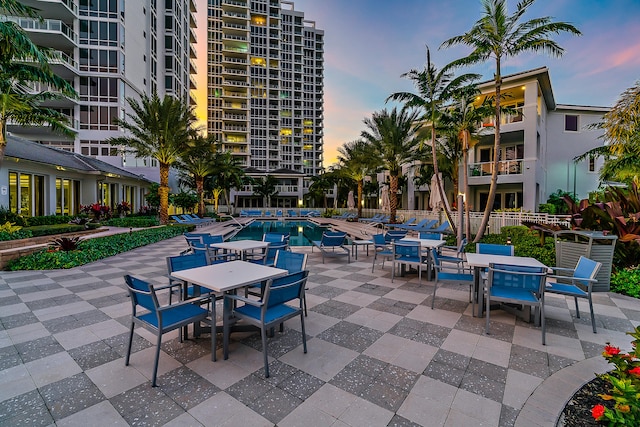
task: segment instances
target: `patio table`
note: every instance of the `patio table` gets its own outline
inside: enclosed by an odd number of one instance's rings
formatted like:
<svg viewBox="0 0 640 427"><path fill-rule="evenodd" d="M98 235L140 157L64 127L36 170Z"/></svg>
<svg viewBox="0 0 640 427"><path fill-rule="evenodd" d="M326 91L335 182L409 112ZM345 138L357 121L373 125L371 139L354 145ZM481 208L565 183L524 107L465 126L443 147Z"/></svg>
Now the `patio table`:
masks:
<svg viewBox="0 0 640 427"><path fill-rule="evenodd" d="M270 243L268 242L253 240L239 240L237 241L229 241L217 243L211 243L210 247L217 249L221 249L225 251L231 251L240 254L240 259L244 261L247 257L247 252L253 251L257 249L264 249L268 247Z"/></svg>
<svg viewBox="0 0 640 427"><path fill-rule="evenodd" d="M481 289L481 274L482 270L488 268L490 263L511 265L525 267L540 267L549 268L536 259L531 257L526 257L486 254L466 253L466 260L469 266L474 268L474 297L477 302L475 306L477 311L472 314L476 317L482 317L483 313L484 300L484 294Z"/></svg>
<svg viewBox="0 0 640 427"><path fill-rule="evenodd" d="M287 270L244 261L237 260L173 272L171 276L189 283L206 288L218 293L234 293L238 289L250 285L289 274ZM229 314L231 307L226 298L223 307L223 322L230 322ZM234 331L248 330L238 327L234 327ZM217 332L222 332L221 327L216 327ZM215 328L215 318L212 322ZM211 303L215 304L215 300Z"/></svg>

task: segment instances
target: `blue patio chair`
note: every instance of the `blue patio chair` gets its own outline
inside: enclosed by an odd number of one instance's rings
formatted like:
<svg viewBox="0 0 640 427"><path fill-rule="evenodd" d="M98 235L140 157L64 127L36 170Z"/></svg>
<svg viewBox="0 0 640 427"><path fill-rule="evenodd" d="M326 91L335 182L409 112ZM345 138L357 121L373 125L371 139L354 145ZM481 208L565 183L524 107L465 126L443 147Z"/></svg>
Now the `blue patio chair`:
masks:
<svg viewBox="0 0 640 427"><path fill-rule="evenodd" d="M171 219L172 219L180 224L192 224L192 222L190 221L185 220L182 218L175 215L171 215Z"/></svg>
<svg viewBox="0 0 640 427"><path fill-rule="evenodd" d="M419 237L420 239L433 240L442 240L442 234L433 232L426 232L422 231L424 232L419 232Z"/></svg>
<svg viewBox="0 0 640 427"><path fill-rule="evenodd" d="M275 216L278 217L283 217L283 213L282 209L278 209L277 211L276 209Z"/></svg>
<svg viewBox="0 0 640 427"><path fill-rule="evenodd" d="M384 268L384 262L385 258L390 258L394 255L390 247L387 243L383 234L377 234L372 236L374 247L374 256L372 266L372 274L376 263L377 256L383 256L382 268Z"/></svg>
<svg viewBox="0 0 640 427"><path fill-rule="evenodd" d="M483 254L499 255L510 256L514 256L514 246L512 245L491 244L485 243L476 243L476 253Z"/></svg>
<svg viewBox="0 0 640 427"><path fill-rule="evenodd" d="M439 253L440 259L443 261L457 263L462 263L465 261L464 256L465 249L467 244L467 239L463 238L457 246L442 246ZM443 255L441 249L448 249L455 250L455 255Z"/></svg>
<svg viewBox="0 0 640 427"><path fill-rule="evenodd" d="M491 305L491 301L512 303L536 308L536 318L539 318L542 331L542 344L545 345L545 328L544 299L545 281L547 273L547 267L529 267L490 263L489 267L488 278L488 284L485 292L486 304L486 323L485 332L489 335Z"/></svg>
<svg viewBox="0 0 640 427"><path fill-rule="evenodd" d="M415 223L416 219L417 218L413 217L411 218L410 218L403 223L399 224L389 224L390 227L398 228L402 228L406 226L409 226Z"/></svg>
<svg viewBox="0 0 640 427"><path fill-rule="evenodd" d="M178 215L188 224L192 224L198 226L203 226L208 224L208 221L200 219L199 217L196 219L186 214L180 214L182 215Z"/></svg>
<svg viewBox="0 0 640 427"><path fill-rule="evenodd" d="M388 244L406 237L408 231L404 230L389 230L385 235L385 242Z"/></svg>
<svg viewBox="0 0 640 427"><path fill-rule="evenodd" d="M436 248L432 248L431 252L431 256L433 260L433 267L435 271L435 280L433 296L431 306L432 310L434 307L436 293L439 283L444 282L455 282L461 284L469 284L469 301L472 302L472 306L473 308L472 288L474 281L473 271L469 268L464 268L456 262L449 261L439 254Z"/></svg>
<svg viewBox="0 0 640 427"><path fill-rule="evenodd" d="M216 222L216 218L206 217L200 218L198 215L194 214L184 214L183 217L192 219L193 221L197 222L201 222L205 224L211 224Z"/></svg>
<svg viewBox="0 0 640 427"><path fill-rule="evenodd" d="M413 265L417 268L419 277L419 284L421 284L422 267L425 266L421 250L421 246L419 242L407 241L392 241L392 283L395 276L395 264Z"/></svg>
<svg viewBox="0 0 640 427"><path fill-rule="evenodd" d="M225 315L223 341L224 358L228 359L228 346L230 330L230 322L231 316L237 319L260 328L262 341L262 349L264 361L265 377L269 377L268 351L267 340L267 331L279 324L282 333L283 327L283 322L300 315L303 348L303 352L307 353L306 335L303 312L303 301L308 272L305 270L267 281L265 287L263 297L259 300L251 299L237 295L225 294L225 307L237 306L231 311L233 312ZM295 306L288 304L298 299L298 304ZM226 300L229 300L230 304L226 304ZM245 303L239 306L238 303Z"/></svg>
<svg viewBox="0 0 640 427"><path fill-rule="evenodd" d="M416 232L425 231L432 231L433 227L437 222L436 218L432 220L428 219L423 219L418 223L414 225L402 226L396 228L398 228L405 229L411 231L418 231Z"/></svg>
<svg viewBox="0 0 640 427"><path fill-rule="evenodd" d="M375 214L373 217L369 218L361 218L360 217L359 222L380 222L380 220L384 218L385 215L383 214Z"/></svg>
<svg viewBox="0 0 640 427"><path fill-rule="evenodd" d="M346 237L346 233L342 232L324 231L320 241L312 241L312 253L314 246L321 250L323 265L325 261L325 256L342 256L346 255L348 259L348 263L350 263L350 250L345 246Z"/></svg>
<svg viewBox="0 0 640 427"><path fill-rule="evenodd" d="M290 273L299 272L306 269L307 259L307 254L303 253L295 253L290 251L278 250L275 256L275 260L273 264L274 267L286 270ZM245 296L249 294L259 296L261 297L263 293L262 284L256 284L248 287ZM304 300L305 316L306 314L306 297Z"/></svg>
<svg viewBox="0 0 640 427"><path fill-rule="evenodd" d="M181 300L187 299L196 296L194 286L186 286L187 284L183 281L175 278L171 275L175 271L179 271L209 265L209 259L206 252L201 251L190 254L166 257L169 282L170 287L180 286L180 290ZM205 289L201 291L201 295L209 295L211 292ZM186 295L184 292L185 288L186 287ZM171 294L170 296L170 304L171 302Z"/></svg>
<svg viewBox="0 0 640 427"><path fill-rule="evenodd" d="M182 301L178 303L160 306L156 292L163 287L155 287L147 282L128 275L124 276L132 304L132 311L130 331L125 362L125 366L129 365L135 325L138 324L155 333L157 337L152 380L152 386L157 387L156 383L162 335L173 330L181 328L189 324L206 320L209 315L209 311L199 306L199 299L193 299ZM215 358L215 333L212 333L212 358ZM143 310L138 310L140 306Z"/></svg>
<svg viewBox="0 0 640 427"><path fill-rule="evenodd" d="M546 276L549 279L546 284L545 291L575 298L576 317L580 319L580 313L578 305L578 298L583 298L588 300L591 318L593 333L597 333L592 300L592 285L597 282L596 276L601 268L602 264L581 255L574 269L551 267L555 274Z"/></svg>

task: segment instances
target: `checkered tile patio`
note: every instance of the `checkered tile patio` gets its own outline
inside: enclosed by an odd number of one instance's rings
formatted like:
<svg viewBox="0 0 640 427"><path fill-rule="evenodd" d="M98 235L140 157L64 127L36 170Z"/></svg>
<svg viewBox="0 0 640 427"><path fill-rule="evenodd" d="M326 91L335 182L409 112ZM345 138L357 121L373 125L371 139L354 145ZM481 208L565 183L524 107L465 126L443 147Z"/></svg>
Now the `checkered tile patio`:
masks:
<svg viewBox="0 0 640 427"><path fill-rule="evenodd" d="M347 264L345 259L329 259L323 265L318 251L310 255L307 328L309 353L302 353L298 319L293 319L269 344L271 378L264 379L260 341L257 335L233 334L229 360L210 361L209 335L180 343L175 333L165 336L160 360L158 388L150 387L153 352L152 335L138 328L130 367L124 366L130 305L122 276L128 273L154 282L167 283L165 256L176 255L186 247L183 239L179 237L72 270L23 272L0 272L0 426L166 425L171 426L378 426L553 425L560 410L578 386L606 367L598 357L606 341L628 349L629 339L624 333L640 323L640 301L613 294L596 294L595 299L599 333L592 334L588 315L578 320L564 297L547 296L547 346L540 345L540 330L498 310L492 317L492 335L483 335L484 320L472 317L466 287L445 284L438 292L435 311L430 308L433 285L412 275L391 282L389 265L371 272L371 258L360 252L358 261Z"/></svg>

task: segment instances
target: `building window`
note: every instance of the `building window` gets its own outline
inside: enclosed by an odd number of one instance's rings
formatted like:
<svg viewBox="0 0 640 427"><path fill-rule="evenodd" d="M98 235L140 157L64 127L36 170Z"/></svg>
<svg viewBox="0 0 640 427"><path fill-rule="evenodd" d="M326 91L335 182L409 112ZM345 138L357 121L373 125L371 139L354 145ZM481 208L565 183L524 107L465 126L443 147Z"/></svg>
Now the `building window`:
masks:
<svg viewBox="0 0 640 427"><path fill-rule="evenodd" d="M578 116L576 115L565 115L565 131L569 131L576 132L578 131Z"/></svg>
<svg viewBox="0 0 640 427"><path fill-rule="evenodd" d="M40 216L44 215L44 176L27 174L15 172L9 172L9 207L11 211L26 216Z"/></svg>
<svg viewBox="0 0 640 427"><path fill-rule="evenodd" d="M594 156L590 156L588 160L588 168L589 172L595 172L596 168L595 162L596 164L596 160Z"/></svg>
<svg viewBox="0 0 640 427"><path fill-rule="evenodd" d="M72 215L78 213L80 205L80 181L61 178L56 178L56 214L61 215Z"/></svg>

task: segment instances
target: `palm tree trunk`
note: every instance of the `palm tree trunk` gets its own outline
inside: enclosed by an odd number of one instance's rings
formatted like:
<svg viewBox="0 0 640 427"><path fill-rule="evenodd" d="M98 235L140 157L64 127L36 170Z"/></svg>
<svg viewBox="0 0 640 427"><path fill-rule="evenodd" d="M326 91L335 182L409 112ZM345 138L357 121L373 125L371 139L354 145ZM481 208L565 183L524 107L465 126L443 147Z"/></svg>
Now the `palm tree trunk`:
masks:
<svg viewBox="0 0 640 427"><path fill-rule="evenodd" d="M4 158L7 141L6 134L6 119L0 119L0 166L1 168L2 164Z"/></svg>
<svg viewBox="0 0 640 427"><path fill-rule="evenodd" d="M168 224L168 202L169 188L168 184L169 170L169 165L165 163L160 163L159 171L160 173L160 184L159 188L160 208L159 216L160 224L164 225Z"/></svg>
<svg viewBox="0 0 640 427"><path fill-rule="evenodd" d="M440 197L444 205L445 216L446 216L452 230L455 235L457 231L455 223L452 219L451 208L449 204L448 200L444 191L443 183L440 177L437 159L436 144L436 135L435 126L433 125L434 121L432 121L431 132L432 157L433 159L434 173L436 177L437 186Z"/></svg>
<svg viewBox="0 0 640 427"><path fill-rule="evenodd" d="M363 179L362 179L358 181L357 192L357 216L359 219L362 215L362 204L363 184Z"/></svg>
<svg viewBox="0 0 640 427"><path fill-rule="evenodd" d="M483 237L493 208L497 187L497 180L499 159L500 141L501 137L500 132L500 122L501 118L500 109L501 84L502 80L500 72L500 59L496 58L496 65L495 90L495 118L494 129L495 129L493 169L490 184L490 189L481 224L477 234L473 242L477 242Z"/></svg>
<svg viewBox="0 0 640 427"><path fill-rule="evenodd" d="M471 239L470 212L469 204L468 200L469 196L468 173L468 162L469 140L469 133L466 129L463 133L463 191L465 196L463 200L464 200L465 229L465 234L467 239ZM459 214L463 214L461 208L459 208Z"/></svg>
<svg viewBox="0 0 640 427"><path fill-rule="evenodd" d="M196 191L198 195L199 200L198 207L198 216L203 217L205 212L204 211L204 177L197 177L196 180Z"/></svg>
<svg viewBox="0 0 640 427"><path fill-rule="evenodd" d="M390 192L389 196L390 206L390 224L396 224L397 199L398 180L398 176L394 175L390 175Z"/></svg>

